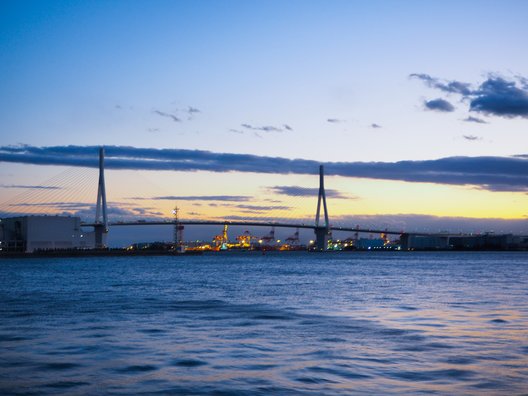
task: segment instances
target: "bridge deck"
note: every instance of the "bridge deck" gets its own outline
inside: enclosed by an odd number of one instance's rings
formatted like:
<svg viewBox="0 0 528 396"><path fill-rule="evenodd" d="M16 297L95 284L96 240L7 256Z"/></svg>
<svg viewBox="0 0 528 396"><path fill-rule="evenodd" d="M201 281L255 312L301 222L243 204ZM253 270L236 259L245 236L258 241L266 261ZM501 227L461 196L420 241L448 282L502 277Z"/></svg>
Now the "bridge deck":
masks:
<svg viewBox="0 0 528 396"><path fill-rule="evenodd" d="M254 227L252 226L265 227L292 228L309 229L316 230L317 226L309 224L295 224L285 223L263 222L235 221L201 221L183 220L178 223L184 225L217 225L221 226L225 225L234 226L243 226ZM357 232L364 233L380 234L382 233L394 235L402 235L402 231L375 229L370 229L351 227L345 227L330 226L329 231ZM165 225L175 225L174 221L137 221L133 222L115 222L109 223L109 226L142 226ZM99 225L95 223L82 223L82 226L90 227ZM419 233L411 233L414 235L421 235L428 236L435 235L437 234Z"/></svg>

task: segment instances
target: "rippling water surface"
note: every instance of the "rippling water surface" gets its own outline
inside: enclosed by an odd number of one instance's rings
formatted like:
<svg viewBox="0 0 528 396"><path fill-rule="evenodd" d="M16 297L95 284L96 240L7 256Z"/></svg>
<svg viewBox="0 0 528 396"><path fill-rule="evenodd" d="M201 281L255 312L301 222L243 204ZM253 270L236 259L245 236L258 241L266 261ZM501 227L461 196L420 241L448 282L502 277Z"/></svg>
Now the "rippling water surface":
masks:
<svg viewBox="0 0 528 396"><path fill-rule="evenodd" d="M0 260L0 394L278 394L528 394L528 253L379 253L310 254L306 253L267 254L218 254L210 256Z"/></svg>

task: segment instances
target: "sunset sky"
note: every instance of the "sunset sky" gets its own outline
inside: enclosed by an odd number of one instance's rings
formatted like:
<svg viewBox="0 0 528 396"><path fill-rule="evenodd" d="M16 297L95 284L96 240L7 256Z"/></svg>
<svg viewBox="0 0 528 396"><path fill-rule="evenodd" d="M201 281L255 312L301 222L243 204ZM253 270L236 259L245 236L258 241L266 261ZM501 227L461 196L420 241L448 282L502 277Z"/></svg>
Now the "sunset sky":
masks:
<svg viewBox="0 0 528 396"><path fill-rule="evenodd" d="M177 203L184 218L264 218L313 220L317 200L318 164L325 164L331 223L408 229L528 232L528 56L526 49L528 2L524 1L94 1L3 1L0 5L0 211L44 213L41 203L56 200L55 210L93 218L97 177L97 148L105 145L107 156L107 190L114 218L170 217L171 208Z"/></svg>

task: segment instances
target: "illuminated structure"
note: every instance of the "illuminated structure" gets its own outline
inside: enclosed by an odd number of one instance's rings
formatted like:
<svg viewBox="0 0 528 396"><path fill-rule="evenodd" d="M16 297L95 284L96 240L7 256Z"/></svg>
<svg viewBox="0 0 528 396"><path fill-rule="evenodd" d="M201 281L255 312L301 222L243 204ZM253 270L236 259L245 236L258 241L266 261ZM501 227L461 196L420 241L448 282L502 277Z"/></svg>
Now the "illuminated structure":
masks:
<svg viewBox="0 0 528 396"><path fill-rule="evenodd" d="M228 225L224 223L222 234L216 235L213 239L214 245L215 243L215 250L227 250L228 246Z"/></svg>
<svg viewBox="0 0 528 396"><path fill-rule="evenodd" d="M273 226L270 232L271 233L269 233L265 235L260 238L259 243L260 245L269 247L270 246L275 243L275 227Z"/></svg>
<svg viewBox="0 0 528 396"><path fill-rule="evenodd" d="M255 239L254 235L253 237L247 229L242 235L237 236L238 246L240 248L246 249L251 248L251 241Z"/></svg>
<svg viewBox="0 0 528 396"><path fill-rule="evenodd" d="M285 240L286 244L293 245L297 245L300 243L299 236L299 229L297 228L295 233L291 236L290 236Z"/></svg>
<svg viewBox="0 0 528 396"><path fill-rule="evenodd" d="M390 241L388 237L388 234L386 232L382 232L380 236L383 241L384 245L386 245L390 243Z"/></svg>
<svg viewBox="0 0 528 396"><path fill-rule="evenodd" d="M176 205L173 210L174 222L173 237L174 241L174 249L178 252L184 252L185 250L184 244L183 241L183 234L184 226L180 223L179 218L179 209Z"/></svg>

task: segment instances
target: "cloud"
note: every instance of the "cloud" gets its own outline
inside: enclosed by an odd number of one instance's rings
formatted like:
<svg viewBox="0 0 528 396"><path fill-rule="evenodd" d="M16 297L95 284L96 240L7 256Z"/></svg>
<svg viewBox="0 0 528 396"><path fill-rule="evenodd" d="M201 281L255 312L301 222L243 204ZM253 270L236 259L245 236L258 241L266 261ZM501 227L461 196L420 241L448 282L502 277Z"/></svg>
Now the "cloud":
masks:
<svg viewBox="0 0 528 396"><path fill-rule="evenodd" d="M244 216L238 215L230 215L226 216L218 216L213 218L221 221L225 220L230 221L250 221L269 222L271 228L272 224L270 223L279 223L284 222L283 218L268 216L255 216L253 217L245 215ZM292 224L296 224L296 219L292 219L291 222ZM264 234L266 231L255 232L258 234ZM256 214L261 213L259 210L253 213Z"/></svg>
<svg viewBox="0 0 528 396"><path fill-rule="evenodd" d="M21 216L35 214L35 208L40 208L43 214L52 212L56 214L81 217L82 221L94 221L96 210L96 204L88 202L60 202L34 202L14 203L6 206L0 210L0 214L12 216ZM125 220L136 220L140 217L157 218L165 218L164 214L152 208L146 207L139 207L133 203L113 202L108 202L107 207L107 214L110 221ZM14 207L18 210L13 211Z"/></svg>
<svg viewBox="0 0 528 396"><path fill-rule="evenodd" d="M155 132L159 132L161 130L158 128L148 128L148 132L155 133Z"/></svg>
<svg viewBox="0 0 528 396"><path fill-rule="evenodd" d="M387 162L331 162L325 164L325 174L348 177L456 185L469 185L493 191L528 191L528 157L506 157L492 156L468 157L458 156L430 160ZM312 160L262 156L247 154L218 153L200 150L139 148L124 146L107 146L105 163L106 169L155 170L228 172L243 172L277 174L318 174L320 162ZM41 165L56 165L90 167L97 168L99 146L62 146L40 147L23 145L21 146L0 146L0 162L19 163Z"/></svg>
<svg viewBox="0 0 528 396"><path fill-rule="evenodd" d="M274 186L267 189L271 192L277 194L292 196L318 196L319 190L318 188L308 188L300 186ZM330 189L325 189L325 193L327 197L338 199L356 199L356 197L352 197L345 195L340 192L336 190Z"/></svg>
<svg viewBox="0 0 528 396"><path fill-rule="evenodd" d="M437 78L431 77L430 75L421 73L416 73L408 75L411 78L416 78L422 80L428 87L435 88L447 93L454 93L464 95L468 95L472 92L470 84L454 80L450 81L445 80L441 80Z"/></svg>
<svg viewBox="0 0 528 396"><path fill-rule="evenodd" d="M335 118L328 118L327 121L329 123L341 123L346 121L341 119Z"/></svg>
<svg viewBox="0 0 528 396"><path fill-rule="evenodd" d="M493 115L508 118L520 117L524 118L528 118L528 91L525 86L524 89L518 87L515 81L507 81L500 77L491 77L481 84L481 86L474 93L470 103L470 111L478 112L489 115Z"/></svg>
<svg viewBox="0 0 528 396"><path fill-rule="evenodd" d="M477 136L471 135L463 135L463 138L467 140L472 141L481 140L481 138Z"/></svg>
<svg viewBox="0 0 528 396"><path fill-rule="evenodd" d="M424 105L426 109L434 111L443 112L453 112L455 109L453 105L447 101L443 99L439 98L428 101L424 101Z"/></svg>
<svg viewBox="0 0 528 396"><path fill-rule="evenodd" d="M488 124L487 123L486 121L476 117L470 116L469 116L462 121L469 122L484 124Z"/></svg>
<svg viewBox="0 0 528 396"><path fill-rule="evenodd" d="M397 214L369 215L355 214L357 215L333 216L331 218L334 225L344 225L357 224L364 228L381 229L400 230L408 232L444 232L448 231L454 233L483 233L487 232L504 233L526 233L528 230L528 224L525 219L478 218L438 216L418 214Z"/></svg>
<svg viewBox="0 0 528 396"><path fill-rule="evenodd" d="M254 198L247 196L242 196L220 195L213 195L209 196L160 196L148 198L144 198L134 197L130 199L160 200L173 200L196 201L219 201L240 202L244 202L252 200Z"/></svg>
<svg viewBox="0 0 528 396"><path fill-rule="evenodd" d="M184 111L188 114L187 119L189 121L193 119L195 114L201 113L201 111L199 109L192 106L188 106Z"/></svg>
<svg viewBox="0 0 528 396"><path fill-rule="evenodd" d="M469 103L469 111L480 113L490 116L496 116L506 118L528 118L528 80L524 77L520 76L516 76L509 80L503 77L491 74L476 89L472 89L470 84L457 81L443 81L425 74L411 74L410 77L420 79L430 87L444 92L458 94L462 96L463 101ZM468 117L465 121L476 122L480 122L478 118ZM447 110L442 110L441 105L433 110L448 111L452 111L455 109ZM426 107L430 108L427 104L431 102L426 102ZM442 99L436 99L442 101L447 102ZM444 109L448 109L451 104Z"/></svg>
<svg viewBox="0 0 528 396"><path fill-rule="evenodd" d="M256 205L238 204L240 205L235 205L233 206L240 209L244 209L254 211L260 211L279 210L291 210L292 208L288 206L278 205Z"/></svg>
<svg viewBox="0 0 528 396"><path fill-rule="evenodd" d="M289 131L293 131L293 128L287 124L283 124L283 128Z"/></svg>
<svg viewBox="0 0 528 396"><path fill-rule="evenodd" d="M93 204L84 202L27 202L22 203L15 203L7 205L13 207L51 207L63 210L78 210L83 209L87 207L93 206Z"/></svg>
<svg viewBox="0 0 528 396"><path fill-rule="evenodd" d="M181 121L178 117L173 114L168 113L157 110L154 110L153 113L157 114L163 117L166 117L171 119L175 122L181 122Z"/></svg>
<svg viewBox="0 0 528 396"><path fill-rule="evenodd" d="M240 130L234 129L229 129L229 132L239 134L244 134L245 132Z"/></svg>
<svg viewBox="0 0 528 396"><path fill-rule="evenodd" d="M374 123L373 123L369 126L374 129L382 128L382 126L378 124Z"/></svg>
<svg viewBox="0 0 528 396"><path fill-rule="evenodd" d="M523 88L528 89L528 78L526 78L520 75L515 75L515 77L523 87Z"/></svg>
<svg viewBox="0 0 528 396"><path fill-rule="evenodd" d="M273 126L268 126L270 125L265 126L257 127L250 124L244 123L240 125L244 128L255 131L270 132L283 132L283 129Z"/></svg>
<svg viewBox="0 0 528 396"><path fill-rule="evenodd" d="M62 189L62 187L54 186L49 186L29 185L6 185L2 184L1 183L0 188L19 189L35 189L54 190L58 190Z"/></svg>

